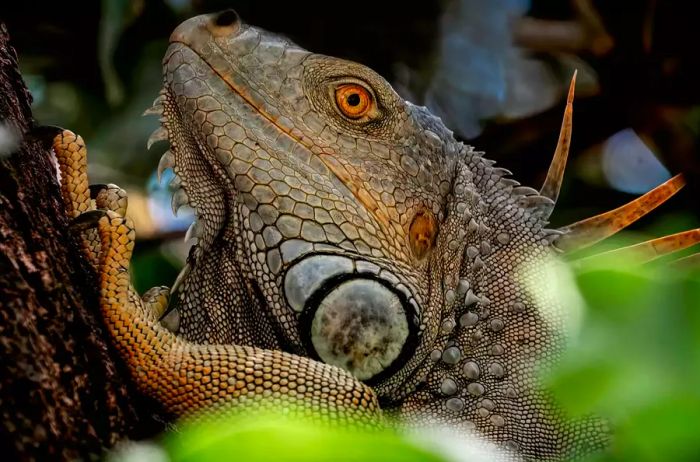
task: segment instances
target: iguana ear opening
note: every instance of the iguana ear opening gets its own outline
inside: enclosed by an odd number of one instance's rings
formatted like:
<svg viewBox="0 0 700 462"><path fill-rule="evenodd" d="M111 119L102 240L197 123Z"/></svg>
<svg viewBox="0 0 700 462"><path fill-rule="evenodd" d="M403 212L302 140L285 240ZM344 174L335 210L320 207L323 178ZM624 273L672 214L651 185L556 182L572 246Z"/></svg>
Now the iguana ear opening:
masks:
<svg viewBox="0 0 700 462"><path fill-rule="evenodd" d="M422 261L428 256L434 245L438 230L438 226L434 216L429 210L424 209L417 212L409 228L409 242L411 250L414 256L418 261Z"/></svg>

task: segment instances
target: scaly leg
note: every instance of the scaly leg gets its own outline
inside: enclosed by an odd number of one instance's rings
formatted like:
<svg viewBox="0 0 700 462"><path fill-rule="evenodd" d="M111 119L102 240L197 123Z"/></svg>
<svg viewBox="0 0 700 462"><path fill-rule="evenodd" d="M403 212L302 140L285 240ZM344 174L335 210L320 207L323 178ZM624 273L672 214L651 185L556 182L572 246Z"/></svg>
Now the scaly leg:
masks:
<svg viewBox="0 0 700 462"><path fill-rule="evenodd" d="M158 400L171 412L179 416L190 415L203 409L238 410L244 405L259 409L277 410L286 405L293 411L314 416L324 421L338 423L375 422L366 418L379 416L379 408L373 391L341 369L302 357L279 351L232 345L200 345L185 341L159 324L158 319L167 305L167 288L152 288L143 299L137 295L130 282L129 267L136 234L130 220L113 210L95 211L90 203L76 221L84 223L96 223L99 242L97 270L100 278L100 307L106 327L138 388L145 394ZM69 168L77 161L85 165L84 161L73 157L74 150L63 150L57 142L59 162L62 166L64 197L70 212L88 202L82 194L72 195L72 191L87 191L87 176L82 174L77 178L72 174L83 170ZM124 210L114 205L120 202L107 200L101 205ZM59 137L69 138L64 131ZM74 161L64 159L69 154Z"/></svg>

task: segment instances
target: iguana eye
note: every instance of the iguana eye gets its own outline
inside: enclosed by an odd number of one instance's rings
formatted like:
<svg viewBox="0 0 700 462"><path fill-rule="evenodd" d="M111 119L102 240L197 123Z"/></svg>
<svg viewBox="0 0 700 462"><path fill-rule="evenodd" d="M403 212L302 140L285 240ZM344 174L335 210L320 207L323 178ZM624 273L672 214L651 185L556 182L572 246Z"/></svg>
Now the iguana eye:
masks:
<svg viewBox="0 0 700 462"><path fill-rule="evenodd" d="M369 91L359 84L350 83L341 85L335 89L335 97L337 105L342 114L351 119L358 119L368 114L372 108L373 102L373 98Z"/></svg>

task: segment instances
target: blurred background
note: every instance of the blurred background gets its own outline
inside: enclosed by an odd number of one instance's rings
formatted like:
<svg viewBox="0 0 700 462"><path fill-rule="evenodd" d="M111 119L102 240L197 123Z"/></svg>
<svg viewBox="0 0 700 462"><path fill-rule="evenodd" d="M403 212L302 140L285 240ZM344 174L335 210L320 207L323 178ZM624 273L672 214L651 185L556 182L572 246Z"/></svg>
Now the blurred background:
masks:
<svg viewBox="0 0 700 462"><path fill-rule="evenodd" d="M104 0L87 2L25 1L2 7L2 13L20 57L21 70L34 96L34 114L40 123L64 126L82 135L89 145L91 182L119 184L129 192L131 214L136 221L139 237L135 264L138 289L172 282L188 249L182 238L191 218L186 212L176 219L170 211L167 174L159 186L154 172L166 144L160 143L147 152L145 140L157 126L156 118L139 116L157 95L161 80L160 64L171 30L184 18L233 6L247 22L287 35L306 49L362 62L384 75L406 99L429 106L461 138L509 169L522 184L540 187L556 143L564 105L563 98L574 70L578 70L573 142L562 196L552 220L555 227L619 206L681 171L687 174L690 186L672 201L634 227L650 236L697 226L699 161L697 153L700 131L700 93L696 83L700 62L696 49L700 36L692 2L645 0L490 0L307 2L251 0Z"/></svg>
<svg viewBox="0 0 700 462"><path fill-rule="evenodd" d="M551 223L558 227L620 206L681 171L686 174L689 186L653 213L633 225L624 242L638 241L699 226L700 143L699 28L695 2L666 0L489 0L306 2L297 1L117 0L78 2L44 1L5 2L0 12L18 52L23 75L34 96L33 111L39 123L63 126L83 135L89 147L90 178L93 183L116 183L127 189L138 236L133 272L139 291L161 284L171 285L190 247L182 240L192 215L172 216L167 174L160 185L154 173L165 144L146 149L146 140L158 123L154 117L140 117L159 92L161 81L160 63L172 28L192 15L234 7L246 22L286 35L307 49L364 63L386 77L404 97L439 114L456 135L508 168L521 183L540 188L556 144L564 106L564 96L574 70L578 69L573 140L564 187ZM572 290L586 304L582 322L564 362L548 381L570 415L600 414L609 418L615 427L614 454L606 460L700 460L697 432L700 416L700 275L658 267L654 270L622 268L582 270L576 273ZM243 432L221 451L240 450L241 442L262 441L254 450L268 445L268 436L257 441ZM221 460L196 453L191 460ZM368 442L368 454L384 454ZM320 436L313 432L307 439L315 444ZM239 423L219 430L235 431Z"/></svg>

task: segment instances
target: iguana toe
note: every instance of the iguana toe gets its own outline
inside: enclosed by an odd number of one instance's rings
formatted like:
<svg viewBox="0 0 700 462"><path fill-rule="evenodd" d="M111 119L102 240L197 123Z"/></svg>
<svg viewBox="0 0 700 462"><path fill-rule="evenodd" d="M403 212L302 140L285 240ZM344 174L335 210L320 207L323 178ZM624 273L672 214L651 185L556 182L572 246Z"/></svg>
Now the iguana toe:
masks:
<svg viewBox="0 0 700 462"><path fill-rule="evenodd" d="M122 216L125 216L128 204L128 197L125 190L114 184L94 184L89 186L91 198L95 200L95 206L100 209L112 210Z"/></svg>
<svg viewBox="0 0 700 462"><path fill-rule="evenodd" d="M145 292L141 297L146 308L150 310L155 314L156 318L160 319L165 313L167 309L170 296L170 288L166 286L156 286Z"/></svg>

